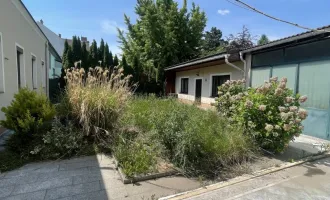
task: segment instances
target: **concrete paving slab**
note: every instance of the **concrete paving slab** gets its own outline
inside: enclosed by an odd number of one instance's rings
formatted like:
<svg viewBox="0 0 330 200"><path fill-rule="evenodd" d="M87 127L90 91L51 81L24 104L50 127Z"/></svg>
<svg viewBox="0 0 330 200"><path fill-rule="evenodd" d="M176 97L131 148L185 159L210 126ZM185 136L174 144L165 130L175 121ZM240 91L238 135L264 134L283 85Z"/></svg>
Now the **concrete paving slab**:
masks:
<svg viewBox="0 0 330 200"><path fill-rule="evenodd" d="M232 200L236 199L238 200L267 199L271 200L288 199L330 199L330 158L325 159L307 163L273 173L269 174L246 181L225 187L212 191L196 196L185 198L188 200L208 200L217 199Z"/></svg>
<svg viewBox="0 0 330 200"><path fill-rule="evenodd" d="M46 200L49 199L57 199L72 196L87 193L100 190L100 186L99 181L95 181L97 182L93 182L76 185L67 186L63 187L59 187L51 189L48 189L45 198Z"/></svg>
<svg viewBox="0 0 330 200"><path fill-rule="evenodd" d="M108 196L107 192L104 190L100 191L92 192L88 193L79 195L72 196L71 199L72 200L105 200L109 199Z"/></svg>
<svg viewBox="0 0 330 200"><path fill-rule="evenodd" d="M1 198L5 197L10 196L10 195L14 189L14 186L8 186L4 187L1 187L0 190L0 198Z"/></svg>
<svg viewBox="0 0 330 200"><path fill-rule="evenodd" d="M17 185L12 193L12 195L24 193L27 193L36 191L43 190L65 186L72 185L73 179L72 181L72 177L68 177L70 178L55 178L47 181L41 182L36 182L34 183Z"/></svg>
<svg viewBox="0 0 330 200"><path fill-rule="evenodd" d="M45 196L46 192L46 190L42 190L44 191L40 191L28 193L16 195L8 197L1 199L2 200L43 200Z"/></svg>

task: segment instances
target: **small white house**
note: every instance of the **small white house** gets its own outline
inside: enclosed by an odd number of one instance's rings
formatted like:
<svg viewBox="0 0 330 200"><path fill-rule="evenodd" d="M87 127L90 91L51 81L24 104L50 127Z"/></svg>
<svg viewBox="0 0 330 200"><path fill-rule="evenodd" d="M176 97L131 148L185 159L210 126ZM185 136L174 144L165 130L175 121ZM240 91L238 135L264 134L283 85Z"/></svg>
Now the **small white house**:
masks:
<svg viewBox="0 0 330 200"><path fill-rule="evenodd" d="M189 61L190 62L181 63L177 65L171 66L165 69L166 75L166 93L168 94L175 93L180 100L186 101L193 102L197 100L201 102L202 105L209 105L215 102L215 99L218 95L217 87L221 85L228 80L236 80L243 79L244 75L244 63L237 57L235 60L234 58L228 59L228 54L223 53L205 57Z"/></svg>
<svg viewBox="0 0 330 200"><path fill-rule="evenodd" d="M0 108L9 105L13 98L14 94L18 92L19 88L26 87L36 90L40 90L48 94L48 70L50 59L50 50L52 47L47 38L36 23L31 15L24 5L20 0L1 0L0 3ZM4 119L4 115L0 110L0 119Z"/></svg>

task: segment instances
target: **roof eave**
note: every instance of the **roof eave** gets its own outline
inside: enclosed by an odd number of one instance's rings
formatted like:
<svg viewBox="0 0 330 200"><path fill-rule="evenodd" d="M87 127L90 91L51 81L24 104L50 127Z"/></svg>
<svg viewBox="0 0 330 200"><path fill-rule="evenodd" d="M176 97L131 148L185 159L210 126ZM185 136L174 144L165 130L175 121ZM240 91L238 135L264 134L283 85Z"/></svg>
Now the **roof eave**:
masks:
<svg viewBox="0 0 330 200"><path fill-rule="evenodd" d="M203 63L212 61L225 58L225 55L227 54L222 54L218 55L210 57L203 59L198 60L191 62L185 63L180 65L172 66L174 67L170 67L163 69L166 71L168 71L181 68L194 65L201 64Z"/></svg>
<svg viewBox="0 0 330 200"><path fill-rule="evenodd" d="M253 47L252 48L241 51L241 53L245 54L248 53L264 49L269 48L280 45L287 43L296 41L297 40L303 39L314 36L323 34L325 32L310 32L305 34L293 37L281 40L272 42L264 45Z"/></svg>

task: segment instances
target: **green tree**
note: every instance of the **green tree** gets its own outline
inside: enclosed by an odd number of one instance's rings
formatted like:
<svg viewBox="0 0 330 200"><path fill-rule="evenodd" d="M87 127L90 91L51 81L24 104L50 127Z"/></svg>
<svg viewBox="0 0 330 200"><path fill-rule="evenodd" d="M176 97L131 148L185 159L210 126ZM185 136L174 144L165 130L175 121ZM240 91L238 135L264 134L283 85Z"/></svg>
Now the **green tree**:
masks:
<svg viewBox="0 0 330 200"><path fill-rule="evenodd" d="M67 40L65 40L64 47L64 49L62 57L62 66L65 68L64 66L67 66L67 64L66 64L67 62L67 58L66 57L68 49L69 49L69 45Z"/></svg>
<svg viewBox="0 0 330 200"><path fill-rule="evenodd" d="M67 64L63 67L66 69L73 67L74 67L74 60L73 55L74 57L72 49L69 45L69 47L66 54L66 63L64 64Z"/></svg>
<svg viewBox="0 0 330 200"><path fill-rule="evenodd" d="M109 51L109 47L107 43L106 43L104 47L103 60L102 65L103 63L103 67L108 68L109 68L110 64L109 66L109 60L110 62L109 56L110 52Z"/></svg>
<svg viewBox="0 0 330 200"><path fill-rule="evenodd" d="M118 66L119 64L119 60L116 54L114 57L113 64L114 66Z"/></svg>
<svg viewBox="0 0 330 200"><path fill-rule="evenodd" d="M90 67L88 60L89 53L88 53L86 44L84 41L81 48L81 65L85 70L87 72L89 67Z"/></svg>
<svg viewBox="0 0 330 200"><path fill-rule="evenodd" d="M104 56L105 44L103 39L101 39L100 45L98 49L98 61L101 60L99 61L103 61L102 62L101 66L104 67L104 62L103 64L104 60Z"/></svg>
<svg viewBox="0 0 330 200"><path fill-rule="evenodd" d="M113 68L114 64L112 63L114 63L113 59L113 55L111 51L110 50L109 54L108 58L109 56L109 61L108 61L110 68Z"/></svg>
<svg viewBox="0 0 330 200"><path fill-rule="evenodd" d="M120 68L121 66L124 70L124 74L125 76L129 75L132 75L134 73L132 67L127 63L125 55L123 55L122 58L120 65Z"/></svg>
<svg viewBox="0 0 330 200"><path fill-rule="evenodd" d="M258 41L258 45L261 45L269 43L270 41L266 35L264 34L263 33Z"/></svg>
<svg viewBox="0 0 330 200"><path fill-rule="evenodd" d="M91 47L90 45L89 59L89 63L91 67L94 67L99 65L98 60L98 51L97 44L95 40L93 40Z"/></svg>
<svg viewBox="0 0 330 200"><path fill-rule="evenodd" d="M235 52L244 49L252 47L254 45L253 41L255 40L255 36L252 36L252 35L249 30L246 26L243 26L242 31L243 32L240 32L236 35L230 34L228 38L228 42L229 44L226 48L227 52Z"/></svg>
<svg viewBox="0 0 330 200"><path fill-rule="evenodd" d="M206 54L210 54L222 51L224 51L224 47L227 45L226 41L222 39L222 34L221 30L216 28L217 27L213 27L209 30L211 31L206 31L204 35L203 52L204 56Z"/></svg>
<svg viewBox="0 0 330 200"><path fill-rule="evenodd" d="M73 36L72 40L72 44L71 48L72 46L73 62L75 62L81 60L81 45L80 38L76 36Z"/></svg>
<svg viewBox="0 0 330 200"><path fill-rule="evenodd" d="M135 24L131 23L130 18L125 15L125 23L127 26L127 34L118 28L119 36L119 40L125 58L130 65L134 67L139 66L139 73L147 77L150 82L157 80L161 86L164 79L164 68L168 66L194 58L201 54L203 39L203 33L206 23L206 17L204 12L197 6L193 3L190 12L187 7L187 1L185 0L182 8L178 8L178 3L173 0L159 0L155 1L149 0L138 0L135 11L137 15L137 19ZM132 76L141 76L135 74Z"/></svg>

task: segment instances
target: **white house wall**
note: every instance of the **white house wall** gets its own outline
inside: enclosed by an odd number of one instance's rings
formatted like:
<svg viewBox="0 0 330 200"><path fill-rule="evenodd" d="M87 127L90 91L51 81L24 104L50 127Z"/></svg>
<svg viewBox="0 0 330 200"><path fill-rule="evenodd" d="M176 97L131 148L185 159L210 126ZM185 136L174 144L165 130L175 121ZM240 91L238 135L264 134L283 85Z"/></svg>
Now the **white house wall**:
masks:
<svg viewBox="0 0 330 200"><path fill-rule="evenodd" d="M201 103L210 104L215 102L211 95L211 75L230 75L231 80L237 80L243 78L243 73L240 71L226 64L221 64L223 65L218 65L191 70L186 71L176 72L175 89L176 93L178 94L178 98L193 101L195 100L195 87L196 79L202 79L202 92ZM180 94L181 86L181 78L189 78L188 85L188 94ZM235 65L243 69L243 62L234 62Z"/></svg>
<svg viewBox="0 0 330 200"><path fill-rule="evenodd" d="M46 93L47 75L47 69L48 65L47 62L48 58L44 57L49 53L46 46L47 40L32 19L19 0L0 0L0 32L2 36L3 54L4 65L4 91L0 92L0 108L9 105L13 98L14 94L18 92L18 85L16 57L16 44L24 48L24 55L23 55L25 70L21 72L21 76L24 76L24 80L21 84L22 87L26 86L31 89L33 89L32 71L32 54L36 56L37 80L37 90L42 90ZM0 119L4 119L4 115L0 110ZM42 77L44 77L44 87L42 87ZM44 61L44 66L42 69L42 61ZM0 80L2 80L1 76Z"/></svg>

